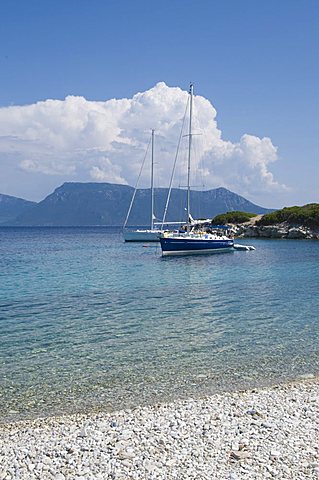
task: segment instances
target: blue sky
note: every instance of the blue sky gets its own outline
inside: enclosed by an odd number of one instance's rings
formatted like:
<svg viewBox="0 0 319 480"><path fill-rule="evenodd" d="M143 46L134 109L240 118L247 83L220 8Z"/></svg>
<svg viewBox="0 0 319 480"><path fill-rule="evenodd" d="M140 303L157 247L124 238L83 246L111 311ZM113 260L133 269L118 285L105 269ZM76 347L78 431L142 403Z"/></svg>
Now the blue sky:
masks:
<svg viewBox="0 0 319 480"><path fill-rule="evenodd" d="M217 111L217 123L224 140L236 143L244 134L270 138L273 145L277 147L277 159L267 167L278 183L289 187L284 191L250 191L244 188L239 192L258 203L272 207L318 201L319 156L319 137L317 114L319 105L318 92L319 2L312 0L253 1L249 0L199 1L164 0L160 2L119 0L115 1L79 0L31 0L27 1L1 0L0 7L0 108L5 114L5 107L29 105L49 99L64 100L67 95L82 96L88 101L101 102L111 99L131 99L138 92L146 92L159 82L186 90L189 82L195 82L196 93L208 99ZM0 154L0 192L39 200L65 180L93 181L85 175L38 171L34 168L20 174L18 165L12 168L13 157L6 152ZM16 136L12 126L11 137Z"/></svg>

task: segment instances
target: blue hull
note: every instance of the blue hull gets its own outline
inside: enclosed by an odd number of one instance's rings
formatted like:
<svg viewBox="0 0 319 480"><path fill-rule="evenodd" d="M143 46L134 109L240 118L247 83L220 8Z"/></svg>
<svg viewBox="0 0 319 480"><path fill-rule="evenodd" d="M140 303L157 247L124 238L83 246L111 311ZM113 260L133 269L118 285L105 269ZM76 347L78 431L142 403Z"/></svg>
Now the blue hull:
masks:
<svg viewBox="0 0 319 480"><path fill-rule="evenodd" d="M230 239L231 240L203 239L188 239L169 237L161 237L160 240L162 251L163 256L172 255L204 254L225 252L233 250L234 241Z"/></svg>

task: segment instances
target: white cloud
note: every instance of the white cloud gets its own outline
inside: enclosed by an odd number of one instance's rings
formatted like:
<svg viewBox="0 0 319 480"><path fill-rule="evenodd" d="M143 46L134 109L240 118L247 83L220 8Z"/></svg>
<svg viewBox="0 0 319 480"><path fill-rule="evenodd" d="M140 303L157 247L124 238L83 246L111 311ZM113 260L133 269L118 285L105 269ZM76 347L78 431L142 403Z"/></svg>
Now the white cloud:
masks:
<svg viewBox="0 0 319 480"><path fill-rule="evenodd" d="M41 173L44 177L57 175L61 177L61 183L66 179L76 181L104 181L134 185L142 161L152 128L156 130L156 182L158 186L168 186L177 143L189 93L178 88L172 88L161 82L149 90L135 95L130 99L114 99L103 102L89 101L82 97L69 96L64 100L45 100L32 105L0 108L0 159L5 156L19 168L29 174L30 182L34 173ZM208 100L196 95L194 102L194 132L202 135L193 138L195 151L193 168L207 188L224 186L242 194L254 196L258 192L282 191L286 187L277 183L268 167L278 159L277 150L270 139L244 134L237 144L224 140L216 122L216 111ZM186 184L186 140L182 147L177 176L179 183ZM142 185L148 186L149 172L143 174Z"/></svg>
<svg viewBox="0 0 319 480"><path fill-rule="evenodd" d="M99 164L97 167L96 165L91 168L90 173L91 178L96 181L101 182L117 183L124 184L128 184L125 178L121 176L120 171L120 167L116 165L113 165L109 158L105 157L99 160Z"/></svg>

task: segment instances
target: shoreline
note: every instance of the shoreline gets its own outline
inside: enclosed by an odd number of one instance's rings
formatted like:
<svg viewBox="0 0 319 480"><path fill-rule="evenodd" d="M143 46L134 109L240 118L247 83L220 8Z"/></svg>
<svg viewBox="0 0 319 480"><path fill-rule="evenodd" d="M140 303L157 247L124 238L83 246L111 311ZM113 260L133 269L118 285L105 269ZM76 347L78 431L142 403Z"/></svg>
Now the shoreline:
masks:
<svg viewBox="0 0 319 480"><path fill-rule="evenodd" d="M172 403L164 403L120 411L78 414L0 424L0 480L26 479L70 480L99 479L227 479L231 480L276 478L291 479L319 478L319 376L264 388L220 393L199 399L180 400Z"/></svg>
<svg viewBox="0 0 319 480"><path fill-rule="evenodd" d="M25 424L31 424L37 421L48 421L51 419L58 419L78 417L88 417L101 414L107 414L111 415L121 411L132 411L138 409L149 408L159 405L168 405L179 404L188 400L199 401L205 398L252 391L270 389L274 387L286 386L310 381L319 380L319 372L312 373L300 373L299 375L290 377L279 377L260 379L258 381L248 382L244 379L239 382L224 384L213 384L213 388L210 386L206 388L198 384L196 390L184 390L176 396L171 393L167 393L163 399L162 395L158 397L150 397L138 400L134 397L133 401L123 398L118 405L107 400L106 403L96 403L94 400L89 407L87 401L85 405L80 405L73 404L71 408L63 408L41 411L33 411L25 410L13 411L0 416L0 429L6 425Z"/></svg>

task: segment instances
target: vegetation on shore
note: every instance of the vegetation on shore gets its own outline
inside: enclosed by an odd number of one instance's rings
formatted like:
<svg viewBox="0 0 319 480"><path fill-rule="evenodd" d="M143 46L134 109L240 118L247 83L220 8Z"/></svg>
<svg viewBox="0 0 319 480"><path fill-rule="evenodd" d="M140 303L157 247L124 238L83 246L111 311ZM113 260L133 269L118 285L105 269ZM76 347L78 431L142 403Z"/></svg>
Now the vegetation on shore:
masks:
<svg viewBox="0 0 319 480"><path fill-rule="evenodd" d="M229 212L215 216L212 221L213 224L218 225L223 225L231 223L235 224L239 224L247 222L251 220L251 218L256 217L257 215L253 213L249 213L240 211L231 211L233 212Z"/></svg>
<svg viewBox="0 0 319 480"><path fill-rule="evenodd" d="M279 224L285 222L290 225L296 225L312 227L319 227L319 204L313 203L302 206L298 206L286 207L282 209L263 215L261 219L256 222L257 225L272 225Z"/></svg>

